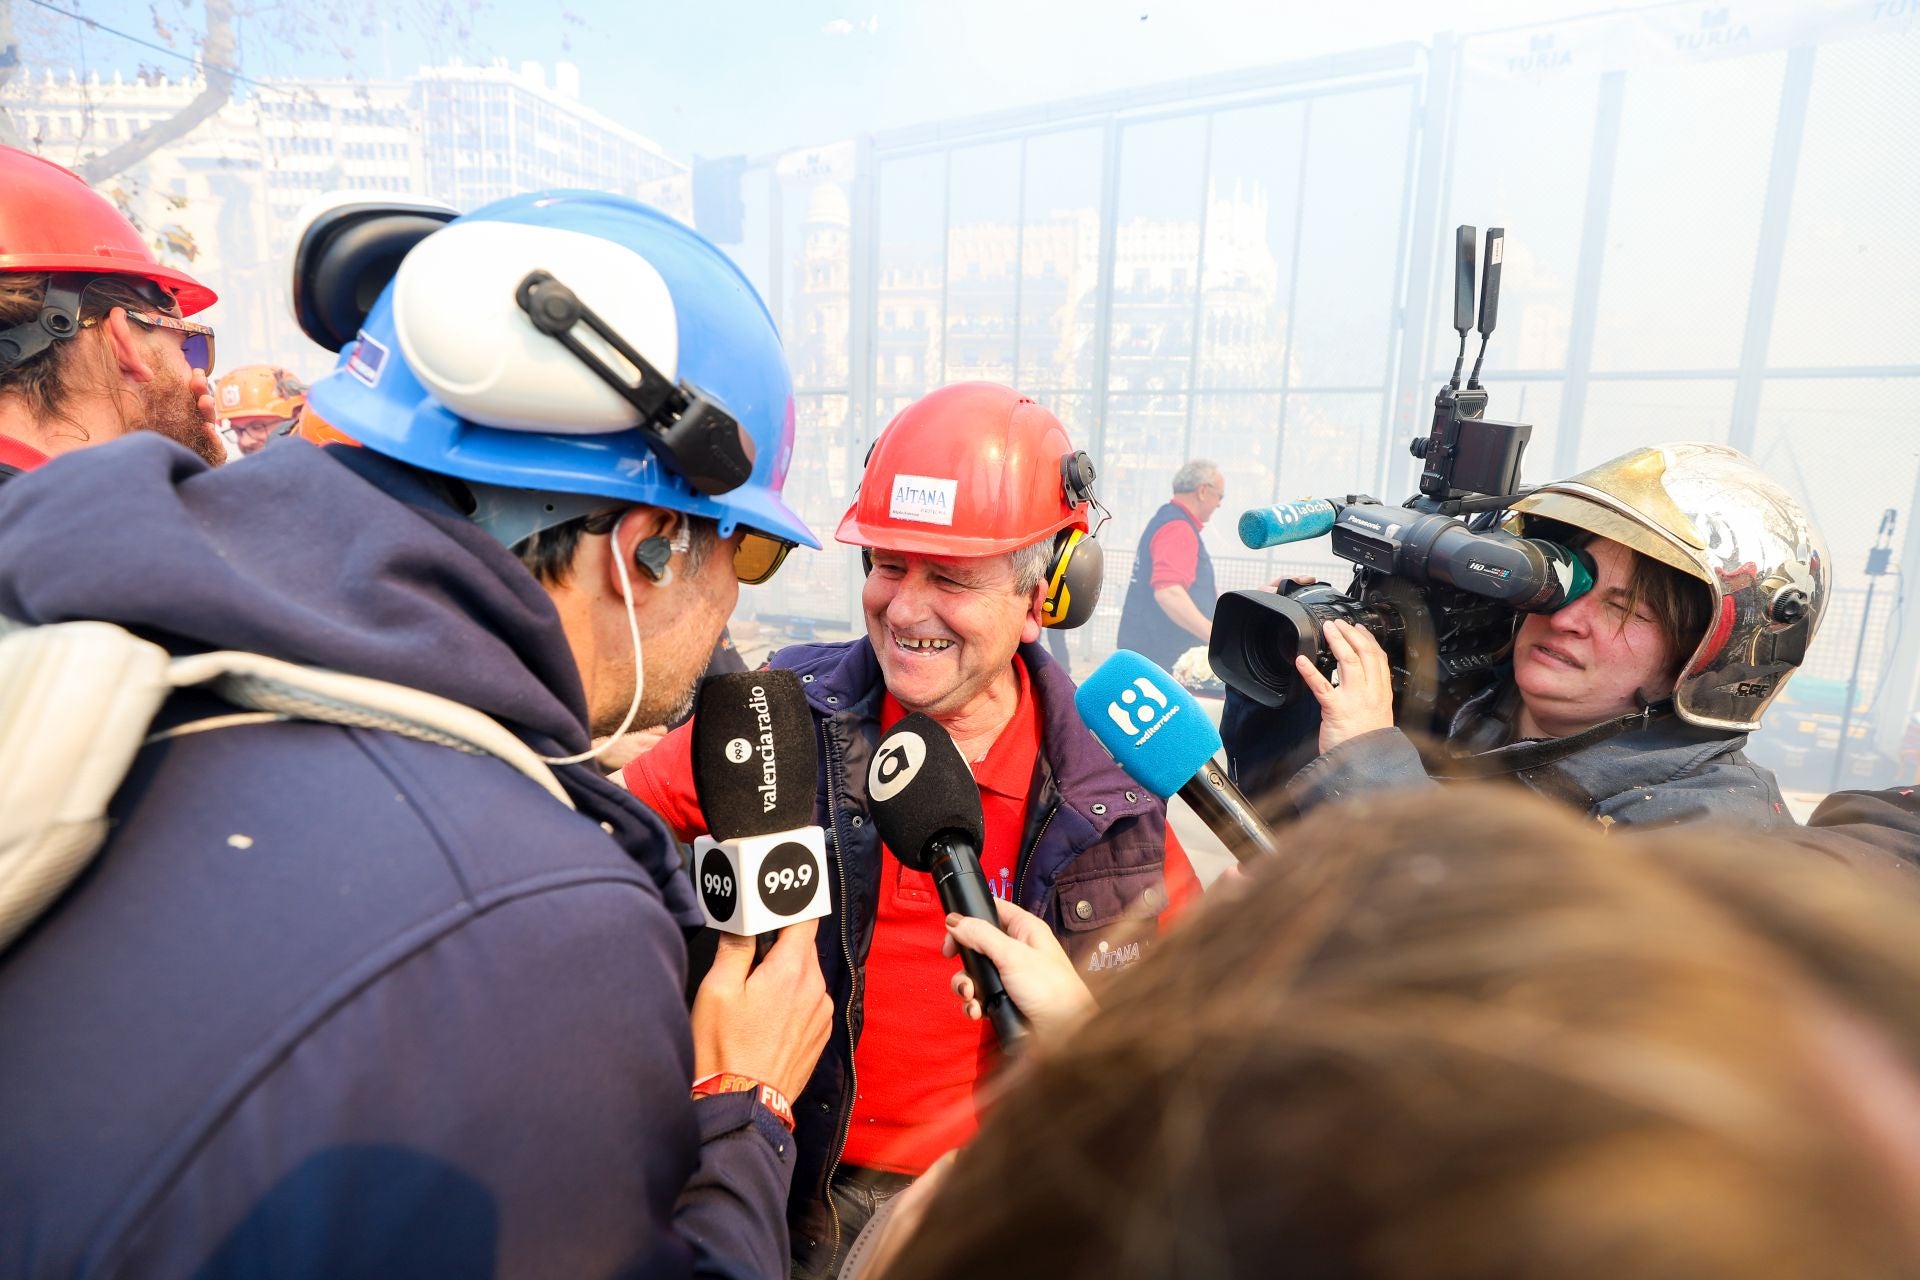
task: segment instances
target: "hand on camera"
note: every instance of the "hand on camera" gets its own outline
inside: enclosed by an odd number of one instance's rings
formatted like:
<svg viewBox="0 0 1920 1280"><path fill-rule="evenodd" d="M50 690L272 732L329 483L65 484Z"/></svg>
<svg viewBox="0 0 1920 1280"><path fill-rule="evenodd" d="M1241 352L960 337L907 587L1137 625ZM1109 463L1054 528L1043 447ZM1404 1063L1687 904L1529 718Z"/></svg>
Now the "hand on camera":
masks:
<svg viewBox="0 0 1920 1280"><path fill-rule="evenodd" d="M955 958L961 945L994 962L1014 1004L1027 1019L1036 1037L1053 1040L1076 1025L1094 1008L1092 996L1052 932L1043 921L1012 903L995 899L1003 931L979 920L952 914L947 917L948 934L942 943L942 954ZM983 1013L970 979L963 968L950 983L968 1019L979 1020Z"/></svg>
<svg viewBox="0 0 1920 1280"><path fill-rule="evenodd" d="M1302 681L1320 703L1322 716L1319 746L1323 753L1350 739L1375 730L1393 726L1393 694L1390 665L1383 649L1369 632L1345 621L1328 621L1323 632L1326 647L1338 663L1339 685L1331 684L1304 654L1294 660Z"/></svg>
<svg viewBox="0 0 1920 1280"><path fill-rule="evenodd" d="M820 970L815 947L817 920L784 927L760 963L754 966L755 938L721 933L715 959L695 998L691 1015L695 1054L695 1080L720 1072L743 1075L774 1087L791 1100L797 1097L809 1079L831 1032L833 1006Z"/></svg>

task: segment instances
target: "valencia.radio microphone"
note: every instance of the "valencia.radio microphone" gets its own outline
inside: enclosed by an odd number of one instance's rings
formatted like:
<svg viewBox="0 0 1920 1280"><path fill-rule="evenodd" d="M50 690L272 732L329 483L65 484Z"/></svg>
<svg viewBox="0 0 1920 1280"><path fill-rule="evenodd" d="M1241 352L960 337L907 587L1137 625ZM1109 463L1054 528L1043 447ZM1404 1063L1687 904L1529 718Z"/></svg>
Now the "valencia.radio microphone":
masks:
<svg viewBox="0 0 1920 1280"><path fill-rule="evenodd" d="M1081 718L1126 773L1163 800L1178 794L1239 860L1278 852L1273 831L1213 759L1222 747L1221 735L1194 697L1162 669L1138 653L1118 649L1081 683L1074 702Z"/></svg>
<svg viewBox="0 0 1920 1280"><path fill-rule="evenodd" d="M736 935L756 936L784 926L825 916L829 910L823 829L812 824L818 757L814 725L798 676L782 669L711 676L703 682L692 734L693 781L710 833L694 843L693 870L697 893L710 926Z"/></svg>
<svg viewBox="0 0 1920 1280"><path fill-rule="evenodd" d="M977 783L950 736L936 721L921 713L912 713L893 726L877 745L869 768L868 789L874 822L885 844L906 867L932 875L943 909L1002 928L978 855L984 841L984 819ZM963 947L960 953L984 1015L990 1020L1004 1049L1013 1050L1027 1033L1027 1024L1007 992L996 965L986 957Z"/></svg>

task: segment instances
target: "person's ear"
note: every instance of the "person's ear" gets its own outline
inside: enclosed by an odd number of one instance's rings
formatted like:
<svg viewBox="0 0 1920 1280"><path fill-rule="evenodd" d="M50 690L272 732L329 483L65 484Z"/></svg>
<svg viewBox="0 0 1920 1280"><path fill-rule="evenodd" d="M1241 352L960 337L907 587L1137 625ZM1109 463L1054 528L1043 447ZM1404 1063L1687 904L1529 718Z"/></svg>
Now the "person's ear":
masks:
<svg viewBox="0 0 1920 1280"><path fill-rule="evenodd" d="M123 307L113 307L97 327L113 366L123 378L137 384L152 382L157 375L152 354L142 341L134 322L129 320Z"/></svg>
<svg viewBox="0 0 1920 1280"><path fill-rule="evenodd" d="M1020 639L1023 644L1038 642L1043 631L1043 618L1047 589L1047 585L1044 581L1035 585L1028 597L1026 613L1023 621Z"/></svg>

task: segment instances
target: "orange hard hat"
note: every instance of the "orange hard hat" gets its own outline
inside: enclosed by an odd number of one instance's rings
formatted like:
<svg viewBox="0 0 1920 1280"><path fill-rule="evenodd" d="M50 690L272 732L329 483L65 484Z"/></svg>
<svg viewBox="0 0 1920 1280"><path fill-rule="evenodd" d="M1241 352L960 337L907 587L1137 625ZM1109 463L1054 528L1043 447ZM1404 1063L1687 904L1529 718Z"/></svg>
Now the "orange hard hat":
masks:
<svg viewBox="0 0 1920 1280"><path fill-rule="evenodd" d="M193 315L216 302L216 293L183 272L160 263L130 222L72 171L25 151L0 145L0 240L0 272L64 272L130 276L152 282L174 298L182 316Z"/></svg>
<svg viewBox="0 0 1920 1280"><path fill-rule="evenodd" d="M979 557L1011 552L1069 527L1090 528L1093 470L1086 454L1075 449L1063 425L1051 412L1009 386L971 381L935 390L902 409L879 435L869 455L858 493L835 533L841 543L924 555Z"/></svg>
<svg viewBox="0 0 1920 1280"><path fill-rule="evenodd" d="M218 414L222 419L269 418L285 421L300 414L308 387L285 368L262 364L239 367L216 381L214 393Z"/></svg>
<svg viewBox="0 0 1920 1280"><path fill-rule="evenodd" d="M301 414L294 435L316 446L338 444L359 447L359 441L345 434L320 417L310 405Z"/></svg>

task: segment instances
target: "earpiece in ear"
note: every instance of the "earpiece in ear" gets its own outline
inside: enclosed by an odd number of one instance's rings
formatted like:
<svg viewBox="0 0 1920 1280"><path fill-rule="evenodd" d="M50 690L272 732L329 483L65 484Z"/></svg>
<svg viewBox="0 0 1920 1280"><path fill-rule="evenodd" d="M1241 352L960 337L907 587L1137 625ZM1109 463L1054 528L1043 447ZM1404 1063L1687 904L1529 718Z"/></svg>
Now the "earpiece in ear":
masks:
<svg viewBox="0 0 1920 1280"><path fill-rule="evenodd" d="M635 546L633 555L636 567L657 585L665 585L671 580L672 572L670 565L672 546L668 537L656 535L643 540Z"/></svg>
<svg viewBox="0 0 1920 1280"><path fill-rule="evenodd" d="M664 586L672 582L671 558L674 553L685 553L690 550L691 524L686 516L676 516L670 535L659 534L646 538L636 545L633 554L635 566L658 586ZM619 534L616 525L615 538Z"/></svg>
<svg viewBox="0 0 1920 1280"><path fill-rule="evenodd" d="M1082 626L1091 619L1099 600L1104 574L1104 555L1100 544L1083 529L1068 529L1056 540L1056 552L1047 572L1045 597L1042 607L1042 626L1066 629Z"/></svg>

